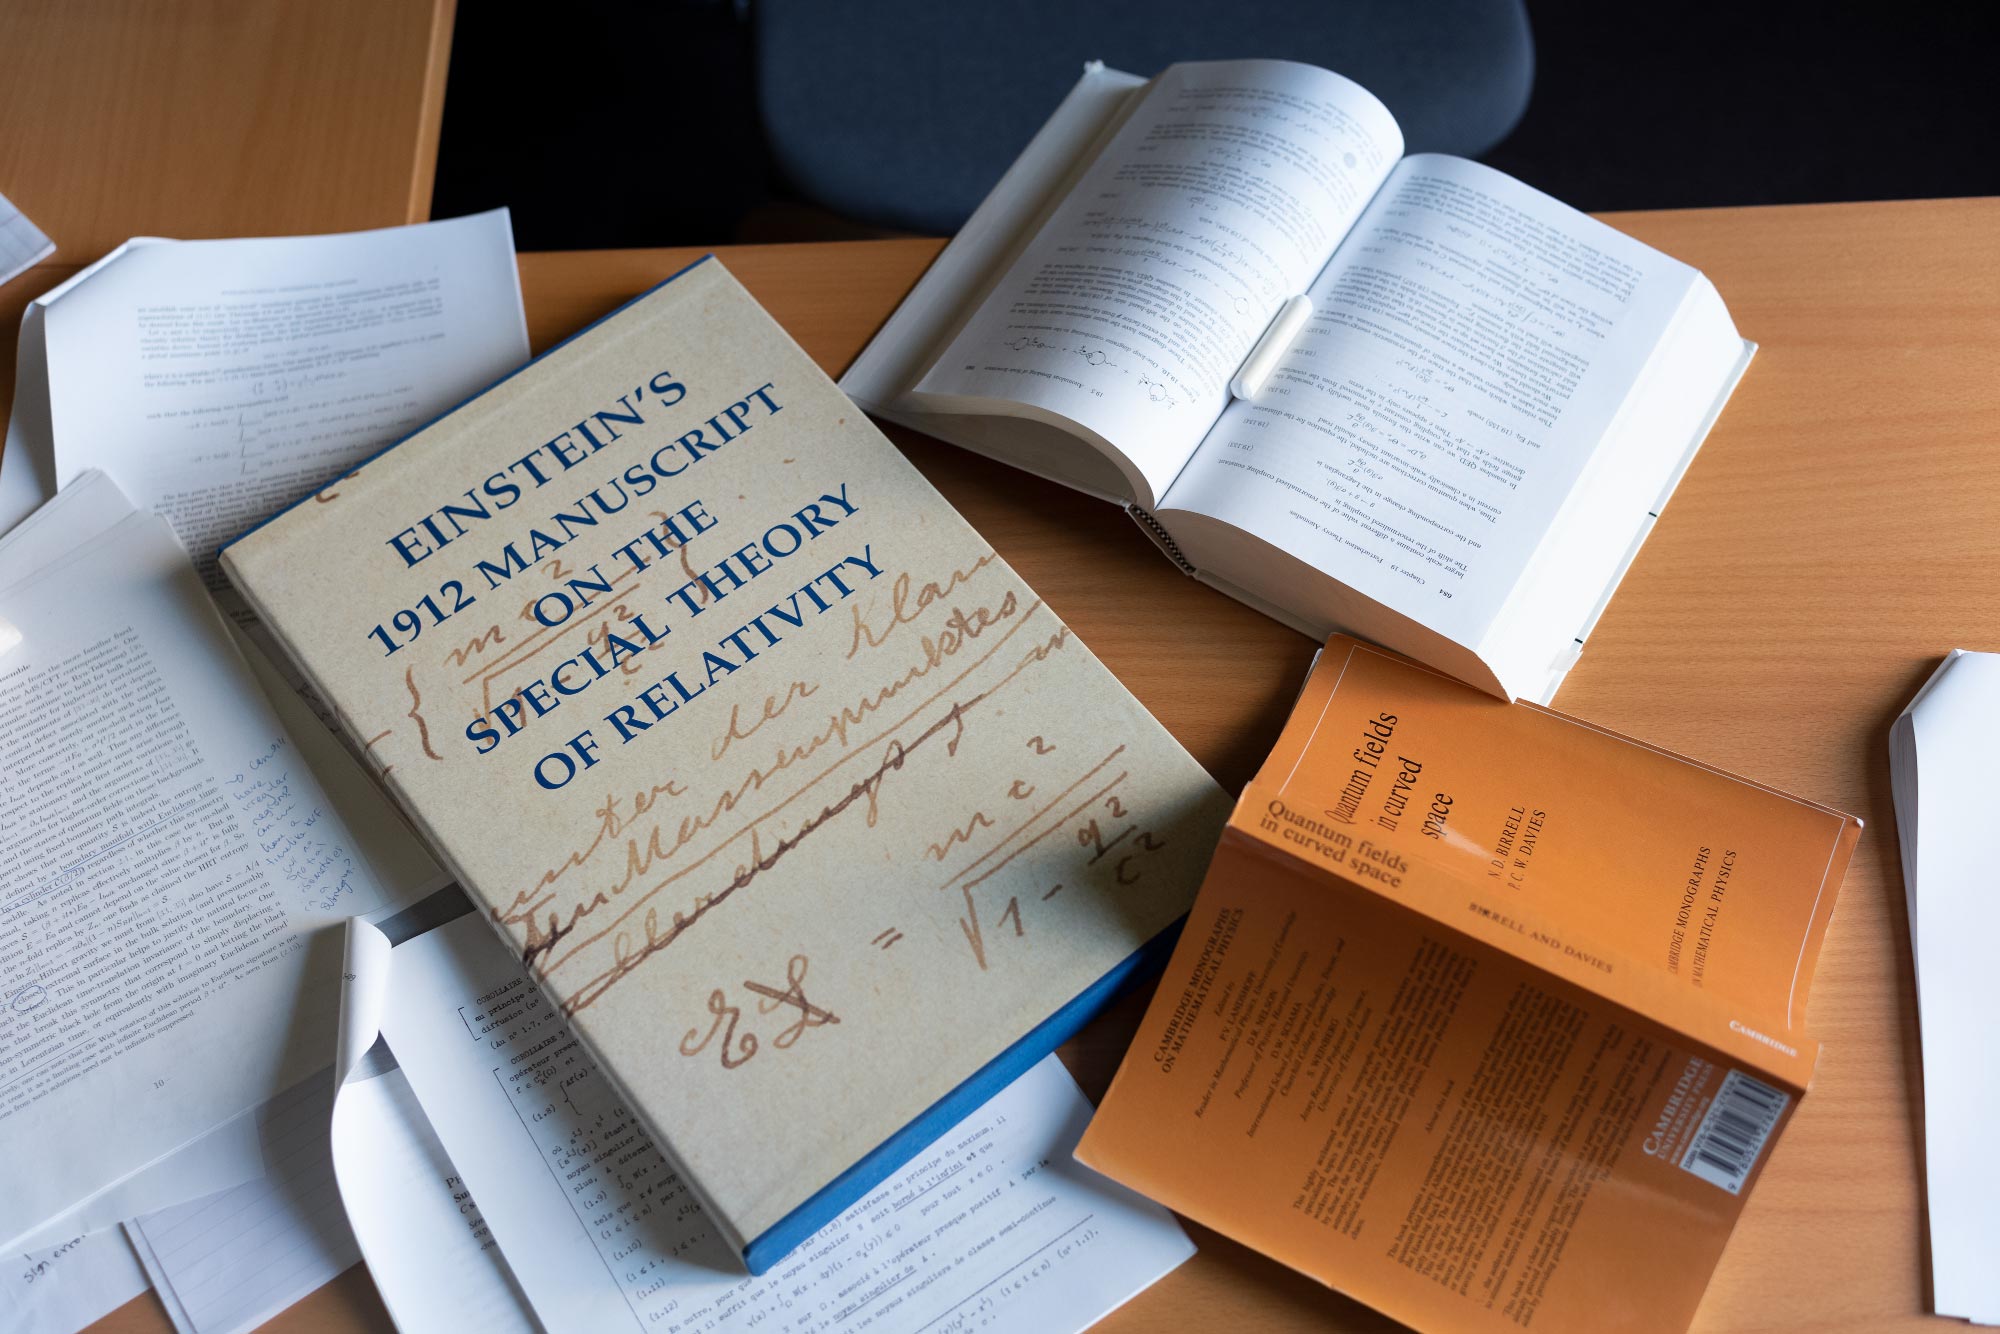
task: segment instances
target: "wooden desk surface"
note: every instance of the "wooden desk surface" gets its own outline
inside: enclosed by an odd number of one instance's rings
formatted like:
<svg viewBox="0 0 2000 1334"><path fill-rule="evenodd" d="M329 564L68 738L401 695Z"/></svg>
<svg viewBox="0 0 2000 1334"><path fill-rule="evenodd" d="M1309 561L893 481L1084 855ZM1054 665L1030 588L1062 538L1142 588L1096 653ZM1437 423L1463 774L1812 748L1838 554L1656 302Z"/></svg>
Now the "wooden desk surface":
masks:
<svg viewBox="0 0 2000 1334"><path fill-rule="evenodd" d="M399 224L428 218L455 0L5 0L0 18L0 191L55 241L64 263L86 263L138 233L187 238L349 230Z"/></svg>
<svg viewBox="0 0 2000 1334"><path fill-rule="evenodd" d="M1918 1326L1926 1305L1911 969L1886 762L1888 722L1950 646L2000 648L2000 466L2000 200L1626 214L1615 225L1707 271L1762 351L1614 601L1558 701L1564 710L1863 815L1868 825L1833 921L1806 1024L1825 1044L1814 1086L1749 1203L1696 1321L1697 1330L1880 1330ZM1114 509L957 450L898 433L909 455L1224 784L1241 785L1275 736L1313 648L1307 640L1178 575ZM936 252L932 241L725 249L720 256L824 366L843 368ZM1202 1229L1192 1229L1200 1254L1102 1325L1106 1331L1392 1329L1382 1318ZM521 260L531 334L538 348L674 271L699 251L530 254ZM269 1326L294 1333L389 1327L363 1272L355 1269ZM1093 1098L1106 1085L1141 1009L1133 996L1063 1052ZM167 1329L150 1294L105 1320L103 1330Z"/></svg>

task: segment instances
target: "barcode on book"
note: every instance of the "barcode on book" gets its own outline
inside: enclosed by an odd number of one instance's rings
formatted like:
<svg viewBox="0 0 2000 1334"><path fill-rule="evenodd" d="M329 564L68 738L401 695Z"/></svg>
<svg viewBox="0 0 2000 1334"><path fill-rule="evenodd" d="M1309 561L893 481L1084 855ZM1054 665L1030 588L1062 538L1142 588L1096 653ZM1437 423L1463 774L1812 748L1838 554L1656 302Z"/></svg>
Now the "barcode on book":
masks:
<svg viewBox="0 0 2000 1334"><path fill-rule="evenodd" d="M1788 1103L1791 1096L1736 1070L1730 1070L1701 1122L1680 1165L1686 1171L1734 1194L1739 1193Z"/></svg>

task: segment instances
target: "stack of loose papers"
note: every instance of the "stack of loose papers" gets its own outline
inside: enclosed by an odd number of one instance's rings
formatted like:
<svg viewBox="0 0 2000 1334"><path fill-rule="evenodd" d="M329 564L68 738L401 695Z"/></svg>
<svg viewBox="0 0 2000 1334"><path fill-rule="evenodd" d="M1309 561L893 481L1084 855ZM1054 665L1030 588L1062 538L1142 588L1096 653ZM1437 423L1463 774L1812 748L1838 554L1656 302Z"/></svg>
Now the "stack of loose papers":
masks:
<svg viewBox="0 0 2000 1334"><path fill-rule="evenodd" d="M1933 1297L1936 1314L2000 1325L2000 1159L1991 1152L1990 1133L2000 1096L2000 1048L1991 1041L1991 952L2000 938L2000 887L1994 876L1991 799L2000 786L2000 654L1952 651L1891 728L1891 765L1917 985L1922 1052L1924 1137Z"/></svg>
<svg viewBox="0 0 2000 1334"><path fill-rule="evenodd" d="M266 1102L318 1071L328 1098L342 920L419 900L447 879L314 709L258 646L267 642L214 572L214 547L526 360L528 349L506 212L344 235L174 243L138 238L32 302L22 318L15 392L0 462L0 1245L22 1257L0 1281L0 1332L57 1330L83 1308L63 1298L119 1288L87 1279L86 1251L140 1272L116 1225L137 1218L137 1237L164 1236L157 1269L204 1331L222 1327L206 1300L224 1291L207 1256L231 1237L172 1210L191 1201L276 1200L290 1229L259 1228L254 1241L309 1234L318 1216L272 1167ZM48 241L0 197L0 277L49 253ZM281 1270L244 1261L267 1297ZM327 1162L324 1210L345 1236Z"/></svg>
<svg viewBox="0 0 2000 1334"><path fill-rule="evenodd" d="M328 1065L337 1017L341 922L350 915L383 915L434 890L444 877L368 779L293 697L265 703L258 682L163 519L136 511L106 476L88 472L0 542L0 617L19 637L0 659L0 1246L35 1249L257 1174L179 1168L181 1157L262 1103ZM164 1172L168 1188L139 1195L133 1187Z"/></svg>
<svg viewBox="0 0 2000 1334"><path fill-rule="evenodd" d="M1068 1334L1087 1328L1193 1254L1193 1246L1165 1210L1075 1163L1072 1154L1091 1108L1055 1055L1044 1058L767 1273L751 1278L563 1020L488 923L476 912L396 946L365 922L351 924L333 1136L334 1169L361 1250L402 1334L526 1327L525 1307L550 1334L942 1334L946 1331L1029 1330ZM379 1033L396 1059L400 1098L360 1067ZM416 1139L453 1174L383 1169L407 1158Z"/></svg>

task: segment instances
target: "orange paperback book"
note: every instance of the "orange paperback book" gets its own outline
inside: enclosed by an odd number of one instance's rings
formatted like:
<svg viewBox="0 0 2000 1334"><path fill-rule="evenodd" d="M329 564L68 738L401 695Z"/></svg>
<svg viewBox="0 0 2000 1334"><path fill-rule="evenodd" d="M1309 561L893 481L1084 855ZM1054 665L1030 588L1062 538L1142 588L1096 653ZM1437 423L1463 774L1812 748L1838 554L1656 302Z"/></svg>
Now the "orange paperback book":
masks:
<svg viewBox="0 0 2000 1334"><path fill-rule="evenodd" d="M1323 652L1271 757L1240 798L1160 989L1076 1157L1097 1170L1413 1326L1437 1330L1682 1331L1688 1324L1747 1194L1809 1082L1817 1047L1798 1027L1837 890L1861 829L1857 819L1532 705L1503 703L1387 652L1338 636Z"/></svg>

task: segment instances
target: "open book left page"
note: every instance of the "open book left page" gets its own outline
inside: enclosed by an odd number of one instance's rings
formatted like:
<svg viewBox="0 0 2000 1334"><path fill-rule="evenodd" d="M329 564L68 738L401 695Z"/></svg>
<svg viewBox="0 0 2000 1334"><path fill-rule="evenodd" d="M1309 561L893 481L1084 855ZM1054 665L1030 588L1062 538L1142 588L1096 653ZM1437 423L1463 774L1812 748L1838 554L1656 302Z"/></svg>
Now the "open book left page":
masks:
<svg viewBox="0 0 2000 1334"><path fill-rule="evenodd" d="M347 817L383 822L389 810L357 769L318 778L303 748L269 705L164 519L136 513L101 474L87 474L0 544L0 617L19 637L0 658L0 1163L0 1245L104 1193L329 1063L335 1009L307 984L337 975L341 942L322 930L351 915L377 913L436 888L437 868L412 847L407 858ZM348 807L328 790L349 779ZM312 737L343 762L330 737Z"/></svg>
<svg viewBox="0 0 2000 1334"><path fill-rule="evenodd" d="M224 550L222 564L379 762L384 778L553 1000L750 1267L766 1268L1049 1050L1149 959L1148 947L1185 912L1228 807L1213 781L713 260L703 261L535 362L525 371Z"/></svg>
<svg viewBox="0 0 2000 1334"><path fill-rule="evenodd" d="M1004 415L1049 425L1076 437L1075 452L1100 449L1123 475L1122 484L1104 488L1154 509L1231 398L1230 381L1286 299L1306 290L1401 155L1403 137L1386 107L1363 88L1339 75L1294 62L1240 60L1175 64L1156 79L912 388L908 401L921 412Z"/></svg>

